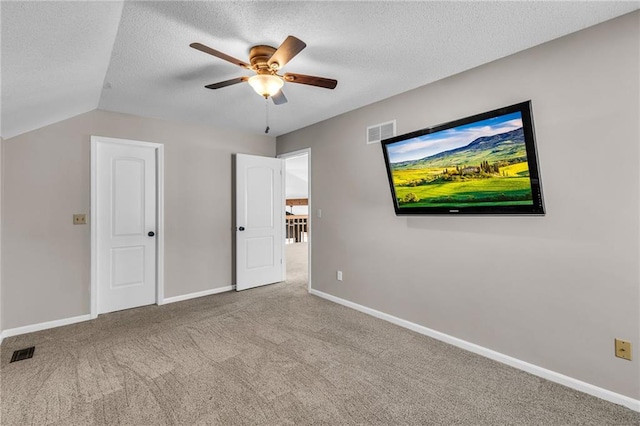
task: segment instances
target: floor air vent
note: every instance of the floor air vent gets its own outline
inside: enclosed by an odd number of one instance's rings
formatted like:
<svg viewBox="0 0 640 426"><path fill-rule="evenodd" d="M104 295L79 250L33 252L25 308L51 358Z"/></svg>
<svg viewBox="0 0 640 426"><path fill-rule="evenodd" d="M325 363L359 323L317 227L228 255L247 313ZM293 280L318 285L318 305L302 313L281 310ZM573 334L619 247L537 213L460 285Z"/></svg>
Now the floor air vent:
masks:
<svg viewBox="0 0 640 426"><path fill-rule="evenodd" d="M382 140L395 136L396 130L396 122L397 121L393 120L388 122L375 125L367 127L367 144L371 144L379 142Z"/></svg>
<svg viewBox="0 0 640 426"><path fill-rule="evenodd" d="M34 353L35 347L30 347L23 349L14 351L10 363L14 362L32 358Z"/></svg>

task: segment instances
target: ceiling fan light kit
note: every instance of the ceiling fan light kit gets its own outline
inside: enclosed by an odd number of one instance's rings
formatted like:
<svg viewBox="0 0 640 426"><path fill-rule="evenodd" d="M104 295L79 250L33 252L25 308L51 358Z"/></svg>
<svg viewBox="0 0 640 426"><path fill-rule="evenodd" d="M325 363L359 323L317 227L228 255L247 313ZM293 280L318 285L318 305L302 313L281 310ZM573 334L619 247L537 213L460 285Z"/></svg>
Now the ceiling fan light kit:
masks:
<svg viewBox="0 0 640 426"><path fill-rule="evenodd" d="M248 82L255 91L260 95L266 98L273 96L281 89L284 84L284 82L282 78L276 75L266 74L259 74L249 77Z"/></svg>
<svg viewBox="0 0 640 426"><path fill-rule="evenodd" d="M224 60L240 67L254 71L256 75L249 77L244 76L204 86L209 89L218 89L243 82L248 82L258 94L268 99L270 96L276 106L288 102L281 89L285 82L309 85L333 90L337 85L337 80L300 74L288 73L279 76L278 71L307 46L304 42L293 36L288 36L285 40L277 49L270 46L262 45L253 46L250 50L250 64L199 43L191 43L190 47Z"/></svg>

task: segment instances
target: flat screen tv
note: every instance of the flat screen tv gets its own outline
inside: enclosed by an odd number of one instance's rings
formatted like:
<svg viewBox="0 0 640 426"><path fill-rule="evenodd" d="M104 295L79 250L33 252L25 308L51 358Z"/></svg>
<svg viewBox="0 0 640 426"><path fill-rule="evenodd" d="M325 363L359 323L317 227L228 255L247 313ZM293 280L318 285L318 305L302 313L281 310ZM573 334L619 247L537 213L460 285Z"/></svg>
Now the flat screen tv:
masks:
<svg viewBox="0 0 640 426"><path fill-rule="evenodd" d="M453 214L517 214L544 215L544 210L538 165L530 100L528 101L387 139L381 142L396 215Z"/></svg>

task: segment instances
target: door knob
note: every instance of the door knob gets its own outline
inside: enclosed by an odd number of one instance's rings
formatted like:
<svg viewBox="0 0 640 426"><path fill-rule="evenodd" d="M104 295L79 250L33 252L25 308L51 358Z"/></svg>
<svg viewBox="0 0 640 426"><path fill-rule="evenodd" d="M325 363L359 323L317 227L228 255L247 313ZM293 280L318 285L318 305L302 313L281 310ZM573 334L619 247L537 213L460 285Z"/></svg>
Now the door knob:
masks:
<svg viewBox="0 0 640 426"><path fill-rule="evenodd" d="M238 229L240 230L238 231L243 231L246 229L242 226L241 225Z"/></svg>
<svg viewBox="0 0 640 426"><path fill-rule="evenodd" d="M152 237L156 234L152 231L150 231L149 233L148 231L148 236L151 237Z"/></svg>

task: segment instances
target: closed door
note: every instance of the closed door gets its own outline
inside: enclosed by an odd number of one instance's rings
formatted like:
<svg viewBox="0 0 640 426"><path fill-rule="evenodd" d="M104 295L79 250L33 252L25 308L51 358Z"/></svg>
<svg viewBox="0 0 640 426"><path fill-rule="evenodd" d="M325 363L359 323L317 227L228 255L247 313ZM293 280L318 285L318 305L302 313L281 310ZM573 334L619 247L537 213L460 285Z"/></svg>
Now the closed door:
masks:
<svg viewBox="0 0 640 426"><path fill-rule="evenodd" d="M97 266L98 314L152 304L156 302L156 232L157 210L156 175L157 164L156 147L140 144L116 143L99 141L94 147L97 151L96 171L97 209Z"/></svg>
<svg viewBox="0 0 640 426"><path fill-rule="evenodd" d="M282 281L284 277L283 267L284 221L283 160L275 158L237 154L236 159L236 291Z"/></svg>

